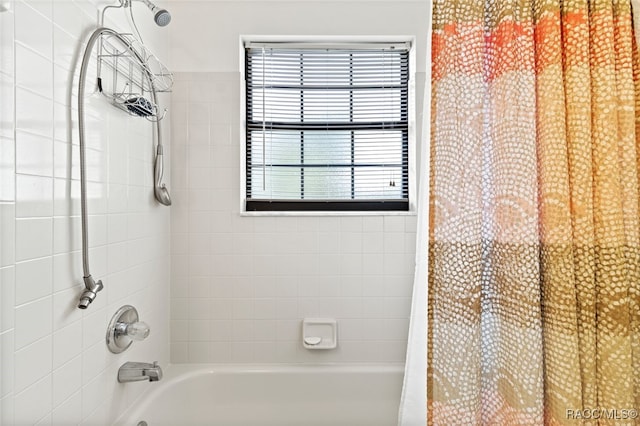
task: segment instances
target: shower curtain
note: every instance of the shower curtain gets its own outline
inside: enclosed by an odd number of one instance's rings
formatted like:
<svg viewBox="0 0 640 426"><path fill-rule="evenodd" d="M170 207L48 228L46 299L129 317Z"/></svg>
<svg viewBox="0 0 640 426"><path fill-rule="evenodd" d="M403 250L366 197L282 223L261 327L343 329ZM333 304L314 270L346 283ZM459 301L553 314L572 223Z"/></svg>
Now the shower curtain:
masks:
<svg viewBox="0 0 640 426"><path fill-rule="evenodd" d="M639 208L640 72L629 0L435 0L433 5L429 239L427 323L427 424L636 424L640 402L640 234ZM402 421L401 425L414 426L425 421Z"/></svg>

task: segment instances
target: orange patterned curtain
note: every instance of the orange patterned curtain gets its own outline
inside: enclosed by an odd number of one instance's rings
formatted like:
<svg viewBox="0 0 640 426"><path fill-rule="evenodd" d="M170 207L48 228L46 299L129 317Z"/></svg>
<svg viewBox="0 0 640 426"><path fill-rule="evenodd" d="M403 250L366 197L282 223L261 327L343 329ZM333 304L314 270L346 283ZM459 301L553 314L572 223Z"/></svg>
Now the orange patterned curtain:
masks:
<svg viewBox="0 0 640 426"><path fill-rule="evenodd" d="M435 0L433 7L433 39L430 254L429 277L428 394L429 424L448 425L458 424L515 425L544 424L640 424L635 410L640 408L640 230L639 210L640 76L629 0Z"/></svg>

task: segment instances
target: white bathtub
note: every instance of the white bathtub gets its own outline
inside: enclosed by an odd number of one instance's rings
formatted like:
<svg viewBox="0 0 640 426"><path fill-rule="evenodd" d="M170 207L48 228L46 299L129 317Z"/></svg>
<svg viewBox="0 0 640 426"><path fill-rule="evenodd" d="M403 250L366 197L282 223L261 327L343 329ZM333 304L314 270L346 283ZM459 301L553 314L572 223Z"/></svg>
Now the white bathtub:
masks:
<svg viewBox="0 0 640 426"><path fill-rule="evenodd" d="M170 425L175 426L200 425L223 426L393 426L397 424L397 416L402 384L403 367L399 365L334 366L211 365L207 364L173 365L165 368L164 377L160 382L148 384L150 388L134 406L133 410L124 414L116 424L126 426L136 426L143 420L150 426Z"/></svg>

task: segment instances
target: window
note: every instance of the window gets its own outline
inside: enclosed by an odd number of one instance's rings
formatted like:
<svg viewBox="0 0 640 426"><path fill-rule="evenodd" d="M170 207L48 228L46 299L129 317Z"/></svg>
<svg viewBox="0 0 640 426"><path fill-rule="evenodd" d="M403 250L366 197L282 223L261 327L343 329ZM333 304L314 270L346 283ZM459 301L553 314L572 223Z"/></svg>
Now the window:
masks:
<svg viewBox="0 0 640 426"><path fill-rule="evenodd" d="M245 50L246 108L245 211L409 211L409 43L392 44L320 45L281 43L246 43Z"/></svg>

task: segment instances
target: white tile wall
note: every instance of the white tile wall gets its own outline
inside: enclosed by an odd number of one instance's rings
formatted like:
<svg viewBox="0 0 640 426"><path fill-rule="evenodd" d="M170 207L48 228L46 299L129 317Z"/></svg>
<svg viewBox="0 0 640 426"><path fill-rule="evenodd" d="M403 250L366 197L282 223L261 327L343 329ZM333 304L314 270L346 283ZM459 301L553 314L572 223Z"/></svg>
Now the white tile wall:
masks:
<svg viewBox="0 0 640 426"><path fill-rule="evenodd" d="M14 58L14 11L0 13L0 424L12 424L14 417L14 347L15 324L13 311L15 302L15 145L14 77L15 73Z"/></svg>
<svg viewBox="0 0 640 426"><path fill-rule="evenodd" d="M240 197L240 162L239 73L199 73L177 73L170 112L172 120L172 160L174 205L172 209L171 342L171 362L258 362L263 363L364 362L404 362L413 274L416 219L412 216L280 217L241 217L239 213ZM334 351L310 351L303 348L300 340L301 320L305 317L332 317L338 319L339 345Z"/></svg>
<svg viewBox="0 0 640 426"><path fill-rule="evenodd" d="M90 309L82 311L75 307L82 285L80 243L78 149L76 100L77 68L87 34L96 26L97 7L106 4L95 0L11 0L9 12L0 12L0 425L57 424L110 424L146 387L117 384L116 369L127 360L168 362L170 210L152 201L152 125L147 121L130 117L110 106L105 98L93 95L87 103L90 248L92 274L106 285ZM119 356L109 353L104 342L105 329L113 313L123 304L134 304L153 330L150 337ZM143 31L146 40L157 43L157 33Z"/></svg>
<svg viewBox="0 0 640 426"><path fill-rule="evenodd" d="M251 0L231 1L173 0L169 6L173 17L169 30L171 70L181 72L233 72L238 70L238 41L240 35L313 36L384 36L414 35L418 48L414 70L424 72L427 68L426 42L429 25L427 19L431 2L423 0L340 0L336 1L316 0L279 1ZM227 114L234 114L223 103L211 107L216 115L223 117ZM235 91L234 87L220 87L221 91ZM193 92L198 93L198 88L194 87Z"/></svg>

